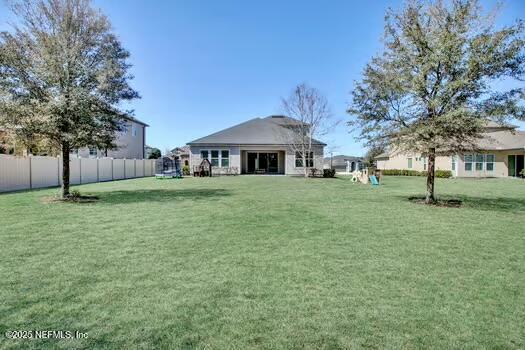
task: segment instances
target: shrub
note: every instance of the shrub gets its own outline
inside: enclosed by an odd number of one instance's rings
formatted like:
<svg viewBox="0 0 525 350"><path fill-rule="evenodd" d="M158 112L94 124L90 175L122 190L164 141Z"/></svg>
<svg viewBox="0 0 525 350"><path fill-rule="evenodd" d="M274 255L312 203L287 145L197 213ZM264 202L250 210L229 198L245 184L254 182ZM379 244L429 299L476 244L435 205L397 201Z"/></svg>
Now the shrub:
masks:
<svg viewBox="0 0 525 350"><path fill-rule="evenodd" d="M323 169L323 177L326 178L334 178L336 173L335 169Z"/></svg>
<svg viewBox="0 0 525 350"><path fill-rule="evenodd" d="M452 172L448 170L436 170L435 173L435 177L440 178L448 178L452 177Z"/></svg>
<svg viewBox="0 0 525 350"><path fill-rule="evenodd" d="M427 171L420 171L405 169L389 169L387 170L383 170L381 171L382 175L389 176L421 176L425 177L428 175ZM448 178L452 177L452 172L448 170L436 170L435 173L435 177L440 178Z"/></svg>
<svg viewBox="0 0 525 350"><path fill-rule="evenodd" d="M182 168L182 171L183 175L187 175L186 176L190 175L190 169L188 165L184 165Z"/></svg>

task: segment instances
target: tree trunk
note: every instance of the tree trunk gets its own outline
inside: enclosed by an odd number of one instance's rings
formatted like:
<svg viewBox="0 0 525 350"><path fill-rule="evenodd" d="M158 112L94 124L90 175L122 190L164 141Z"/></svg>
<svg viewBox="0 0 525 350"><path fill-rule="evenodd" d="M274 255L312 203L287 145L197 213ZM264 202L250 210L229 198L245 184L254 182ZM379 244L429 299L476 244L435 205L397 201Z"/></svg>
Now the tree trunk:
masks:
<svg viewBox="0 0 525 350"><path fill-rule="evenodd" d="M304 177L307 178L308 178L308 168L307 159L304 155L304 152L303 155L303 161Z"/></svg>
<svg viewBox="0 0 525 350"><path fill-rule="evenodd" d="M426 204L431 204L435 202L434 188L435 186L435 148L431 148L429 151L428 155L427 184L426 196L425 201Z"/></svg>
<svg viewBox="0 0 525 350"><path fill-rule="evenodd" d="M61 195L63 199L69 197L70 193L70 148L68 142L64 142L62 145L62 170L63 168L62 178Z"/></svg>

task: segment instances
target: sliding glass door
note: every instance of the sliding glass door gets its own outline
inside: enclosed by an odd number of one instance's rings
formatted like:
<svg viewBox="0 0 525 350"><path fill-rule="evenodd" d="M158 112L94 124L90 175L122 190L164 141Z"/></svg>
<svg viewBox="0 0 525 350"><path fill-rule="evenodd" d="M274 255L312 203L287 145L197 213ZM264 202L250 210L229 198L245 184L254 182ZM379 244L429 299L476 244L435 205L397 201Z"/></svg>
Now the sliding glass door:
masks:
<svg viewBox="0 0 525 350"><path fill-rule="evenodd" d="M509 155L508 158L508 176L513 177L518 177L520 176L520 172L525 168L525 162L524 155Z"/></svg>
<svg viewBox="0 0 525 350"><path fill-rule="evenodd" d="M247 157L248 164L247 165L247 173L278 173L278 152L248 152Z"/></svg>

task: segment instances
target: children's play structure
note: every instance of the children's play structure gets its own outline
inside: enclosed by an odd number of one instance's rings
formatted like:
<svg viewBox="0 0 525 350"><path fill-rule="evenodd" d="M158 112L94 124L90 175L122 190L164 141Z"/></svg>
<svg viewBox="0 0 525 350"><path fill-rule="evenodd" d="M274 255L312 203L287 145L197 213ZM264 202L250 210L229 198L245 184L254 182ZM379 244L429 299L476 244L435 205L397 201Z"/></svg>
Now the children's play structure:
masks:
<svg viewBox="0 0 525 350"><path fill-rule="evenodd" d="M193 167L193 176L196 177L211 177L212 175L212 167L210 161L207 159L203 159L201 163L200 164Z"/></svg>
<svg viewBox="0 0 525 350"><path fill-rule="evenodd" d="M155 177L159 179L172 178L182 178L182 173L180 164L180 160L178 158L174 159L169 157L164 157L156 161L156 168Z"/></svg>
<svg viewBox="0 0 525 350"><path fill-rule="evenodd" d="M370 181L373 187L374 186L378 186L381 177L381 173L380 170L372 168L365 168L361 171L359 170L355 170L355 171L351 173L352 179L350 180L354 183L358 183L357 182L361 183L366 184Z"/></svg>

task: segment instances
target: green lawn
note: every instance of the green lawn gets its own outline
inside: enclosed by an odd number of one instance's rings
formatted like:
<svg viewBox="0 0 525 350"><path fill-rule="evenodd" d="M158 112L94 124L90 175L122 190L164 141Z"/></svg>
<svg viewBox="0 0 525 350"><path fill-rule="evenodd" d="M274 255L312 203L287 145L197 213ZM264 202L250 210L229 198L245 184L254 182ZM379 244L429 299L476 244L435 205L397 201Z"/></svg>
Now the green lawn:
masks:
<svg viewBox="0 0 525 350"><path fill-rule="evenodd" d="M463 208L433 208L409 202L406 197L423 194L425 178L386 178L379 188L351 183L349 179L312 179L244 176L177 180L140 179L80 186L81 192L99 195L100 202L86 204L46 203L41 200L58 192L54 189L0 195L0 348L136 348L233 349L442 348L525 348L525 182L518 180L438 180L436 188L441 198L462 198ZM78 330L89 334L85 340L13 341L2 336L8 330Z"/></svg>

